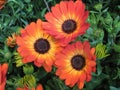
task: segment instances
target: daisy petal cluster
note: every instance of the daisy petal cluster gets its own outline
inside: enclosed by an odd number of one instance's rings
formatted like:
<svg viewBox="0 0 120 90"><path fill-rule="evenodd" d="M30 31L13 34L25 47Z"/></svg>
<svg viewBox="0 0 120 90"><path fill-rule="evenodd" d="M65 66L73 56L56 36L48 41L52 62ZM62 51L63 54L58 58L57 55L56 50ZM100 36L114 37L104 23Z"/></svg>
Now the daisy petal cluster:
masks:
<svg viewBox="0 0 120 90"><path fill-rule="evenodd" d="M71 86L69 87L73 87L76 83L80 89L82 89L84 85L85 80L86 81L90 81L91 79L91 74L93 71L94 73L96 69L95 65L96 67L96 56L94 55L95 49L96 48L90 48L90 46L89 42L85 41L84 43L78 42L75 43L71 45L69 45L62 51L56 56L57 58L55 63L57 68L58 68L56 72L56 76L57 75L61 78L59 79L65 80L65 84Z"/></svg>
<svg viewBox="0 0 120 90"><path fill-rule="evenodd" d="M27 67L27 64L30 63L37 68L43 67L46 72L52 72L52 68L55 67L56 76L57 76L62 80L64 80L66 85L70 87L74 87L76 84L80 90L84 87L84 83L90 81L92 77L91 73L96 71L96 61L95 50L94 46L93 49L88 41L81 42L83 41L76 41L76 38L86 33L86 31L89 27L90 26L88 22L86 21L90 12L85 9L85 4L80 0L72 1L74 0L69 0L67 1L62 1L58 4L54 5L56 6L51 7L51 11L46 13L45 16L46 21L41 21L43 20L39 19L35 22L32 22L20 30L20 34L18 35L13 35L7 39L7 43L9 47L14 47L17 43L17 52L19 52L15 55L21 55L18 57L14 57L18 60L18 66L20 61L20 66L25 64L27 69L24 69L25 74L33 73L33 69L29 73L29 67ZM18 87L17 90L29 90L29 88L33 90L43 90L43 88L41 85L29 87L29 84L31 85L31 81L27 82L28 78L26 79L25 77L20 80L24 84L23 87ZM35 79L33 83L36 83ZM30 75L26 75L26 77L28 76Z"/></svg>
<svg viewBox="0 0 120 90"><path fill-rule="evenodd" d="M6 78L7 80L6 76L8 68L8 64L6 63L2 63L4 64L0 64L0 90L5 90Z"/></svg>
<svg viewBox="0 0 120 90"><path fill-rule="evenodd" d="M52 35L56 38L60 40L63 45L66 44L67 44L72 40L73 40L79 35L85 34L85 32L89 27L89 23L86 22L86 20L88 16L89 12L85 10L85 6L82 1L77 0L76 2L70 1L61 1L60 4L56 4L55 6L51 8L51 12L48 12L45 16L45 17L48 22L43 23L43 28L45 28L48 33Z"/></svg>
<svg viewBox="0 0 120 90"><path fill-rule="evenodd" d="M0 0L0 90L105 90L120 89L120 27L120 9L119 0Z"/></svg>
<svg viewBox="0 0 120 90"><path fill-rule="evenodd" d="M23 58L23 63L35 62L34 63L37 67L43 66L47 72L50 72L52 68L52 66L55 60L55 56L58 51L60 51L61 48L59 44L56 39L51 36L52 35L47 34L43 28L42 27L42 22L39 18L36 23L33 22L29 24L31 25L26 26L26 28L22 30L21 31L21 35L17 37L17 43L19 47L18 46L18 51Z"/></svg>

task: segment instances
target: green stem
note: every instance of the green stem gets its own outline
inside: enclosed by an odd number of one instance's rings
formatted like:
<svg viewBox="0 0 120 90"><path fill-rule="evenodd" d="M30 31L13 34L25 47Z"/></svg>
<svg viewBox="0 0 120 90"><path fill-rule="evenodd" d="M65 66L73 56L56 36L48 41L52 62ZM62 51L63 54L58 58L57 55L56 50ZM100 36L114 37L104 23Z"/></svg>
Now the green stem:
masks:
<svg viewBox="0 0 120 90"><path fill-rule="evenodd" d="M49 12L50 12L50 9L46 0L44 0L44 2Z"/></svg>

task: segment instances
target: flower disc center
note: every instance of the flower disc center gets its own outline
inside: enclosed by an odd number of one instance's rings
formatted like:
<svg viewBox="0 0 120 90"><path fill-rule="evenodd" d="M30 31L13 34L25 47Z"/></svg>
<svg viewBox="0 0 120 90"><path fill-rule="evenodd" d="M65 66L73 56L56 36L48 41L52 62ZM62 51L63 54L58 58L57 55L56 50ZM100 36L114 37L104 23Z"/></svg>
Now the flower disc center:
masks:
<svg viewBox="0 0 120 90"><path fill-rule="evenodd" d="M80 55L75 55L77 56L73 56L73 58L71 60L71 64L73 68L77 70L81 70L85 65L85 61L84 57Z"/></svg>
<svg viewBox="0 0 120 90"><path fill-rule="evenodd" d="M75 32L76 26L76 22L74 20L70 19L65 21L64 22L62 25L62 29L65 33L69 34L73 32L74 30Z"/></svg>
<svg viewBox="0 0 120 90"><path fill-rule="evenodd" d="M34 47L35 51L41 54L43 54L47 52L50 48L50 45L47 39L43 39L41 38L35 41L37 42L34 43Z"/></svg>

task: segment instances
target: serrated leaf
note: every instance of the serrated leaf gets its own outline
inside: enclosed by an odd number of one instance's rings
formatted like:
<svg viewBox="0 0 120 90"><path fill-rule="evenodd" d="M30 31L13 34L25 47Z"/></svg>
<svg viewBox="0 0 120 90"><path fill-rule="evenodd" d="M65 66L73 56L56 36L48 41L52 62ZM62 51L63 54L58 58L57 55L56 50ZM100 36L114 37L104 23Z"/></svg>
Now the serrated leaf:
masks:
<svg viewBox="0 0 120 90"><path fill-rule="evenodd" d="M96 52L95 53L98 59L101 59L106 57L109 56L108 51L105 45L101 44L99 44L94 48L96 48Z"/></svg>
<svg viewBox="0 0 120 90"><path fill-rule="evenodd" d="M36 80L34 76L32 75L25 75L23 78L19 79L16 85L18 87L24 87L25 85L29 88L32 88L36 86Z"/></svg>
<svg viewBox="0 0 120 90"><path fill-rule="evenodd" d="M27 63L24 67L23 65L23 70L25 74L32 74L34 71L34 67L31 65L27 65Z"/></svg>

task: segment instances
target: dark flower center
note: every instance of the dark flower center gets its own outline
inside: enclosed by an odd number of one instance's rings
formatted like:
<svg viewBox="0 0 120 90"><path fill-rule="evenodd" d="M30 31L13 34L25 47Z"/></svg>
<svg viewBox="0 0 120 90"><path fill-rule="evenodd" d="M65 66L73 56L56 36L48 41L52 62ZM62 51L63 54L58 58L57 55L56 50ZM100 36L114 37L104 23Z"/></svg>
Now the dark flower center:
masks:
<svg viewBox="0 0 120 90"><path fill-rule="evenodd" d="M84 57L80 55L75 55L77 56L73 56L73 58L71 60L71 64L73 68L77 70L81 70L85 65L85 61Z"/></svg>
<svg viewBox="0 0 120 90"><path fill-rule="evenodd" d="M34 47L35 51L41 54L43 54L47 52L50 48L50 45L48 41L46 40L48 39L43 39L41 38L35 41L37 42L34 43Z"/></svg>
<svg viewBox="0 0 120 90"><path fill-rule="evenodd" d="M64 23L62 25L62 29L65 33L69 34L73 32L73 30L74 32L77 26L75 21L71 19L64 21Z"/></svg>

